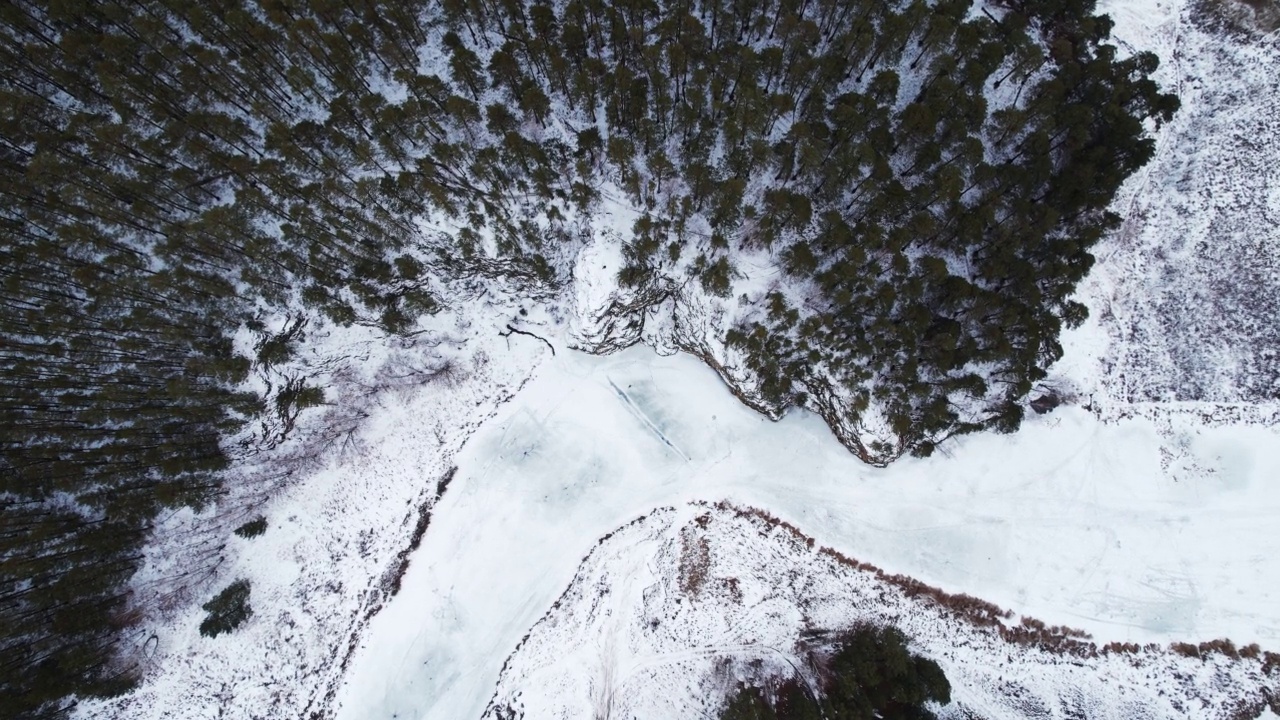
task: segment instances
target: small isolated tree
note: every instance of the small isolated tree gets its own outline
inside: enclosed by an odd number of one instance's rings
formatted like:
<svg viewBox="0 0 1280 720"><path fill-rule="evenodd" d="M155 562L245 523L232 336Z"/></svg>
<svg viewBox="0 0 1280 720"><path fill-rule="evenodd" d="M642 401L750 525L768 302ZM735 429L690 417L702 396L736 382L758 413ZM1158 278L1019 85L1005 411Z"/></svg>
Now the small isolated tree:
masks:
<svg viewBox="0 0 1280 720"><path fill-rule="evenodd" d="M839 638L832 656L811 658L820 669L818 687L812 689L802 678L788 678L774 683L766 690L744 686L727 701L720 720L872 720L876 718L892 718L906 720L933 720L936 716L928 707L929 703L950 703L950 685L940 667L933 660L910 654L904 634L892 627L857 626Z"/></svg>
<svg viewBox="0 0 1280 720"><path fill-rule="evenodd" d="M208 637L215 637L220 634L233 631L252 615L252 609L248 602L250 591L250 582L244 578L234 582L201 607L209 613L201 624L199 630L201 635Z"/></svg>
<svg viewBox="0 0 1280 720"><path fill-rule="evenodd" d="M235 534L246 539L256 537L264 533L267 527L267 522L264 516L259 516L245 523L234 530Z"/></svg>

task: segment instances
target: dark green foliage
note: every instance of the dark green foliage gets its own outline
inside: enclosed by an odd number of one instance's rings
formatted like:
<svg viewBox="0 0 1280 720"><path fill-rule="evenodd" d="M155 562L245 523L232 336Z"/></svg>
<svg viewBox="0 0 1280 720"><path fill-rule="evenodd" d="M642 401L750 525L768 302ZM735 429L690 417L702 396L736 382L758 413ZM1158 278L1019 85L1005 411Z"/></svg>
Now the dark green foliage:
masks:
<svg viewBox="0 0 1280 720"><path fill-rule="evenodd" d="M824 697L832 717L853 718L870 720L875 717L932 718L933 714L923 707L927 702L950 703L950 686L939 666L933 661L910 654L905 644L905 637L895 628L887 627L878 629L859 629L843 639L840 649L832 659L829 670L831 675Z"/></svg>
<svg viewBox="0 0 1280 720"><path fill-rule="evenodd" d="M728 700L728 704L720 716L721 720L825 720L820 702L812 695L812 691L800 680L792 678L783 681L769 693L755 687L744 687Z"/></svg>
<svg viewBox="0 0 1280 720"><path fill-rule="evenodd" d="M811 687L803 678L787 678L766 692L757 687L744 687L731 697L721 715L721 720L871 720L892 717L896 720L931 720L935 717L927 703L949 704L951 686L936 662L909 653L903 633L894 628L859 627L841 636L830 658L814 658L821 667L822 679L817 687Z"/></svg>
<svg viewBox="0 0 1280 720"><path fill-rule="evenodd" d="M267 528L268 523L265 517L260 516L243 524L234 530L235 534L246 539L256 537L263 534Z"/></svg>
<svg viewBox="0 0 1280 720"><path fill-rule="evenodd" d="M422 234L411 220L416 212L460 213L522 190L540 160L503 172L476 159L484 142L465 145L465 89L419 72L418 48L426 42L425 3L367 4L223 2L45 2L18 0L0 8L0 355L0 563L0 717L56 714L61 697L113 694L127 686L135 668L112 655L116 636L148 609L131 606L126 588L157 512L185 505L200 507L222 492L223 472L232 461L225 439L271 405L237 388L253 368L286 364L303 340L300 319L244 357L233 351L231 336L263 311L283 315L297 291L305 305L341 324L379 323L396 332L410 331L419 314L437 310L422 254L404 247ZM300 409L323 402L323 390L293 382L275 409L291 420ZM394 107L368 84L373 74L403 78L409 98ZM460 52L461 72L476 70Z"/></svg>
<svg viewBox="0 0 1280 720"><path fill-rule="evenodd" d="M726 257L721 256L700 271L700 280L704 289L711 294L725 297L729 294L731 287L731 267Z"/></svg>
<svg viewBox="0 0 1280 720"><path fill-rule="evenodd" d="M233 582L202 607L208 614L199 627L201 636L212 637L233 631L245 622L252 614L252 609L248 602L250 591L250 584L248 580L242 579Z"/></svg>
<svg viewBox="0 0 1280 720"><path fill-rule="evenodd" d="M0 501L0 556L4 557L0 585L7 604L0 617L0 716L16 718L56 714L72 678L83 695L112 696L129 690L134 682L130 673L107 661L118 630L130 621L120 587L133 573L144 528L139 520L122 519L90 522L76 512L58 512L31 502Z"/></svg>
<svg viewBox="0 0 1280 720"><path fill-rule="evenodd" d="M724 297L734 292L729 253L740 246L777 249L788 274L813 290L793 320L785 312L751 320L727 337L758 378L763 398L778 409L810 398L845 397L843 409L821 408L831 421L853 423L874 402L897 441L859 451L879 463L911 450L919 455L950 435L986 428L1016 429L1017 414L1009 410L1059 355L1058 333L1083 321L1082 307L1068 299L1093 262L1088 249L1117 222L1106 209L1121 182L1150 159L1154 147L1142 124L1169 120L1179 103L1148 79L1158 62L1149 52L1118 61L1106 16L1094 16L1094 0L1007 1L993 12L973 13L970 0L765 1L749 4L660 1L643 6L575 0L531 9L519 3L500 3L492 13L450 19L457 29L483 27L507 41L489 65L494 76L512 88L540 82L547 96L563 101L579 139L577 153L645 210L618 278L630 287L688 271L708 294ZM582 110L600 106L604 117Z"/></svg>

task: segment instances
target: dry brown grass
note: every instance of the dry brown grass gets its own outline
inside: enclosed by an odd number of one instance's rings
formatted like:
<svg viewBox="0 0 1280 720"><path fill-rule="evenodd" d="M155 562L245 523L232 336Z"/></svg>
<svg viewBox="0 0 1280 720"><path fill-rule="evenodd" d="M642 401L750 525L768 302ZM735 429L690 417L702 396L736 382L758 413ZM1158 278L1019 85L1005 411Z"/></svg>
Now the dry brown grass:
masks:
<svg viewBox="0 0 1280 720"><path fill-rule="evenodd" d="M683 593L691 598L696 598L701 592L707 580L711 562L709 542L703 534L692 527L684 527L680 533L681 551L678 570L680 587Z"/></svg>

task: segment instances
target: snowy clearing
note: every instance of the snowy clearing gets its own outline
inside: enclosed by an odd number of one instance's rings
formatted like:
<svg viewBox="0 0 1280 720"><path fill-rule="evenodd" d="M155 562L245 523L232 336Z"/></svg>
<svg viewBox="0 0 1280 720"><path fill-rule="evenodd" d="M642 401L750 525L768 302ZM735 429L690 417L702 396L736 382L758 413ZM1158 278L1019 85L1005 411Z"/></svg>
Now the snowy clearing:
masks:
<svg viewBox="0 0 1280 720"><path fill-rule="evenodd" d="M801 674L811 686L817 682L800 649L822 646L827 637L856 623L894 624L912 638L915 651L938 661L952 682L952 701L941 717L1004 720L1061 716L1099 718L1238 718L1259 710L1280 680L1264 673L1263 662L1207 653L1203 659L1154 648L1102 652L1093 644L1050 634L1072 650L1060 654L1011 640L1035 627L999 617L976 604L917 593L914 586L818 548L801 534L741 508L698 506L662 509L618 531L594 550L569 588L527 638L506 667L486 718L711 717L736 682Z"/></svg>
<svg viewBox="0 0 1280 720"><path fill-rule="evenodd" d="M204 596L180 598L168 613L145 624L135 643L148 672L140 689L119 698L81 701L75 715L87 718L262 718L327 716L333 695L344 678L350 655L367 622L393 593L401 558L425 512L429 518L454 454L475 429L518 389L542 354L533 341L513 354L497 333L501 320L491 319L440 327L439 336L467 338L465 347L414 348L419 362L451 361L456 369L450 376L376 395L365 403L370 416L340 447L325 450L305 441L272 457L275 472L295 465L300 476L278 488L266 503L255 508L269 521L265 534L249 540L231 535L239 521L186 510L168 518L136 583L140 594L167 584L156 581L191 564L193 547L213 542L216 575L203 583ZM203 602L238 577L250 580L252 617L233 633L210 639L198 634ZM394 361L399 354L386 343L348 343L352 334L337 331L320 344L321 360L353 356L355 376L346 383L368 383L387 368L405 373ZM298 432L320 430L314 420L333 418L318 410ZM316 456L293 457L303 450ZM262 468L243 468L247 475Z"/></svg>
<svg viewBox="0 0 1280 720"><path fill-rule="evenodd" d="M1182 109L1157 135L1157 156L1125 184L1112 207L1126 222L1094 250L1100 263L1079 289L1108 338L1110 349L1100 354L1100 378L1116 398L1127 402L1182 401L1275 403L1280 396L1280 328L1274 318L1280 301L1280 71L1280 32L1261 38L1237 32L1205 11L1212 3L1147 0L1109 0L1098 8L1113 15L1121 49L1152 49L1162 60L1155 79L1181 97Z"/></svg>

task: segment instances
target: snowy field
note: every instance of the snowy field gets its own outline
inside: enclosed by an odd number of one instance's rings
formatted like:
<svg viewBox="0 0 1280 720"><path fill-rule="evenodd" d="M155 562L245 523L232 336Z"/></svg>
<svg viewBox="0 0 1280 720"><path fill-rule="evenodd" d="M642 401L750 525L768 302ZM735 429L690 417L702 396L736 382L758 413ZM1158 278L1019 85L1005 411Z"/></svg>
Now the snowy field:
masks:
<svg viewBox="0 0 1280 720"><path fill-rule="evenodd" d="M1280 302L1280 31L1263 37L1241 33L1202 12L1209 3L1148 0L1103 0L1098 6L1118 22L1114 34L1123 50L1152 50L1162 59L1154 79L1180 96L1183 109L1159 132L1156 157L1124 186L1113 207L1125 224L1096 250L1100 263L1081 288L1095 316L1103 323L1111 348L1099 355L1105 380L1115 398L1130 402L1200 401L1209 403L1276 402L1280 397L1280 325L1275 318Z"/></svg>
<svg viewBox="0 0 1280 720"><path fill-rule="evenodd" d="M429 518L458 448L507 399L517 392L545 349L532 342L514 354L498 334L503 316L491 308L484 319L443 324L418 342L397 349L395 342L360 340L358 331L315 338L319 355L307 361L330 378L350 371L342 401L303 419L311 424L266 461L274 475L294 468L299 476L274 491L268 501L252 508L269 521L265 534L249 540L230 533L247 516L224 518L216 507L199 514L187 510L168 516L134 585L145 600L169 576L214 553L214 573L199 589L204 595L184 598L162 615L148 619L137 638L136 659L144 664L146 678L137 690L122 697L80 702L76 717L171 719L326 717L364 625L394 593L395 579L421 517ZM252 617L234 633L214 638L200 637L201 603L239 577L250 580ZM354 409L370 413L355 433L328 449L300 440ZM388 376L406 378L399 389L363 397L359 391ZM245 467L238 484L252 486L257 467ZM430 370L450 364L452 372L435 378ZM432 338L452 338L461 342L438 342Z"/></svg>

